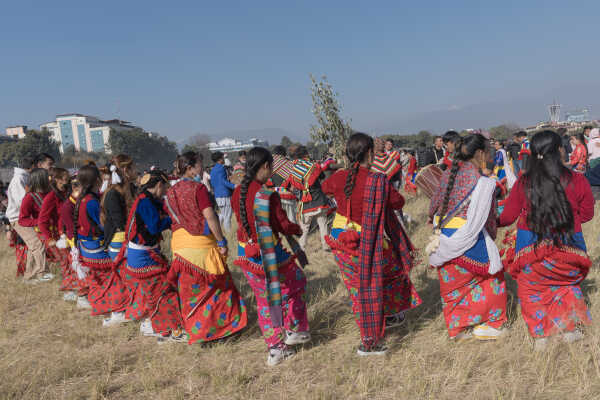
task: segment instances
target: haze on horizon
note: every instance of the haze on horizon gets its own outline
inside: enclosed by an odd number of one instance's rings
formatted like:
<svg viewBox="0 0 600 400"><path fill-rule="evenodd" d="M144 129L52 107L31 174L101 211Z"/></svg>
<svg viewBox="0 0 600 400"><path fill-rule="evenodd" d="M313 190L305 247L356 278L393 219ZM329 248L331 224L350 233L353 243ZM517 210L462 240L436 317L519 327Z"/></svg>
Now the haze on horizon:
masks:
<svg viewBox="0 0 600 400"><path fill-rule="evenodd" d="M563 1L492 3L472 1L414 3L333 1L325 3L311 1L294 3L269 1L229 4L186 2L175 5L156 1L107 1L96 3L60 0L55 2L10 2L3 5L0 50L4 61L1 65L0 128L22 123L35 128L59 114L74 112L108 118L119 117L178 141L202 131L216 138L228 133L281 129L298 139L307 139L312 117L309 74L327 75L344 107L342 116L351 118L354 129L377 133L390 132L412 133L424 128L438 132L450 128L484 128L506 122L528 125L547 118L545 105L556 99L568 110L590 106L593 118L600 116L598 69L600 54L597 50L599 1L578 1L576 5Z"/></svg>

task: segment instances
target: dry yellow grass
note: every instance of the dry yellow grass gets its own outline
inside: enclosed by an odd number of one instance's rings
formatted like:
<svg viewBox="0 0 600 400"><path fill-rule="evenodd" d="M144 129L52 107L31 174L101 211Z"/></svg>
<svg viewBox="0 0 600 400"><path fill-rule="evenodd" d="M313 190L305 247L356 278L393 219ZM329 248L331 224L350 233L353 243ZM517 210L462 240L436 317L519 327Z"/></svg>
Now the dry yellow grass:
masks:
<svg viewBox="0 0 600 400"><path fill-rule="evenodd" d="M341 399L352 398L389 399L600 399L600 351L597 321L588 329L586 340L572 345L554 343L545 353L534 353L518 308L511 280L509 303L510 334L498 343L468 342L456 344L448 341L441 311L437 274L422 264L413 270L412 277L423 299L423 305L409 313L407 324L388 335L389 354L381 358L360 358L354 353L359 339L358 329L350 314L346 293L331 255L315 250L309 254L312 263L306 271L309 280L307 297L313 342L301 349L296 357L275 368L265 366L266 349L256 323L255 304L248 286L237 268L233 267L235 280L249 306L251 324L240 336L207 346L172 344L157 346L155 339L140 337L137 323L104 330L99 320L63 301L58 292L58 283L27 286L15 279L14 253L3 241L0 245L0 259L4 261L0 276L0 399L183 399L187 398L226 399ZM424 224L426 204L423 199L409 200L406 210L419 224L411 228L411 237L421 249L429 232ZM584 291L592 306L592 315L596 318L600 295L597 289L598 271L594 268L585 282ZM600 231L592 221L583 228L592 257L596 262L600 255L597 239ZM318 248L315 237L311 237L311 249Z"/></svg>

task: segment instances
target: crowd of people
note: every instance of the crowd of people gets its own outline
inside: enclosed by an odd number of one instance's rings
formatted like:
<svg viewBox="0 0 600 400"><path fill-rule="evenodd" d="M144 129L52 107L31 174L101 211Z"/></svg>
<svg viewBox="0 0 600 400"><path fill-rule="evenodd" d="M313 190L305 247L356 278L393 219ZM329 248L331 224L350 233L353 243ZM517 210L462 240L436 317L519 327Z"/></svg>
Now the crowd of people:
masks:
<svg viewBox="0 0 600 400"><path fill-rule="evenodd" d="M305 146L297 146L288 158L288 149L278 145L270 151L257 146L240 155L238 163L229 172L222 152L212 154L213 167L208 175L201 154L189 151L178 156L172 176L156 168L139 175L134 161L126 154L115 155L109 165L99 168L89 161L74 174L54 166L54 159L46 154L22 160L7 189L6 229L16 254L17 272L27 284L42 284L55 278L48 263L59 265L63 298L102 318L105 328L140 320L140 334L157 337L157 342L208 342L228 337L248 326L248 311L226 264L230 249L238 250L233 265L241 269L255 297L259 328L267 345L267 365L276 365L294 355L294 346L311 341L307 312L305 264L333 257L351 301L351 309L360 331L359 356L386 354L385 332L403 323L406 311L422 304L409 275L415 263L415 249L404 226L402 211L405 201L399 189L416 194L415 176L419 165L415 152L394 150L394 143L355 132L346 143L345 160L311 160ZM462 136L453 130L436 139L427 161L443 170L428 211L433 235L424 251L439 275L443 314L450 339L500 340L507 332L505 272L516 279L521 312L537 349L542 349L551 336L570 342L581 339L591 318L580 287L591 266L580 226L594 216L594 201L589 182L581 172L596 166L598 129L570 140L552 131L541 131L529 140L524 132L516 133L512 144L491 140L480 132ZM311 223L315 222L322 251L318 259L305 253ZM495 242L498 227L516 225L511 240L504 240L511 251L499 250ZM237 219L236 245L228 243L224 232L231 230L231 218ZM161 243L168 236L171 255L163 254Z"/></svg>

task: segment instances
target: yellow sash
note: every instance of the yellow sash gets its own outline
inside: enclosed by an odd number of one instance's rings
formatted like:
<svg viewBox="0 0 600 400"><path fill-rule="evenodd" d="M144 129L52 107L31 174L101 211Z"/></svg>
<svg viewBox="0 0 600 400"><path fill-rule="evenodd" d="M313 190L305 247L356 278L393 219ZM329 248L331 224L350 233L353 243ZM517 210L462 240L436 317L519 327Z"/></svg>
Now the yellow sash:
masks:
<svg viewBox="0 0 600 400"><path fill-rule="evenodd" d="M355 222L350 220L346 217L336 212L332 226L332 229L340 229L344 230L349 229L353 229L360 234L362 226ZM384 249L389 249L389 241L385 238L383 244Z"/></svg>
<svg viewBox="0 0 600 400"><path fill-rule="evenodd" d="M125 240L125 233L121 231L122 232L116 232L113 237L112 240L112 242L119 243L123 243Z"/></svg>
<svg viewBox="0 0 600 400"><path fill-rule="evenodd" d="M174 255L178 256L211 274L223 274L227 271L225 262L218 249L217 242L213 235L192 235L183 228L178 228L172 235L171 247Z"/></svg>
<svg viewBox="0 0 600 400"><path fill-rule="evenodd" d="M466 219L464 219L460 217L454 217L447 222L443 228L453 229L457 229L461 227L466 223ZM434 223L436 227L439 222L439 217L435 215L434 219Z"/></svg>

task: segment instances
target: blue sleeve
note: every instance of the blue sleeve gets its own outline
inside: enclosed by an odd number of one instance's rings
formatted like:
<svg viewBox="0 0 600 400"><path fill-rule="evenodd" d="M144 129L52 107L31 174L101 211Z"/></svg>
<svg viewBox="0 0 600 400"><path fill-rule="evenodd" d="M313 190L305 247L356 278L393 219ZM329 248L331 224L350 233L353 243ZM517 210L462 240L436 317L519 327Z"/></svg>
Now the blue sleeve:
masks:
<svg viewBox="0 0 600 400"><path fill-rule="evenodd" d="M100 205L97 199L93 199L89 201L88 200L86 211L89 217L97 224L99 228L103 230L103 227L101 226L100 219Z"/></svg>
<svg viewBox="0 0 600 400"><path fill-rule="evenodd" d="M140 200L135 213L139 214L147 229L150 234L155 235L161 232L160 228L161 224L159 213L155 206L152 204L151 200L145 198Z"/></svg>
<svg viewBox="0 0 600 400"><path fill-rule="evenodd" d="M498 166L504 166L504 161L502 155L503 154L499 151L497 151L495 157L495 165Z"/></svg>
<svg viewBox="0 0 600 400"><path fill-rule="evenodd" d="M171 218L168 216L160 220L160 230L161 232L165 230L170 229L172 222Z"/></svg>
<svg viewBox="0 0 600 400"><path fill-rule="evenodd" d="M223 180L224 180L224 182L225 186L232 190L236 189L235 188L235 185L233 184L228 180L226 176L225 176Z"/></svg>

